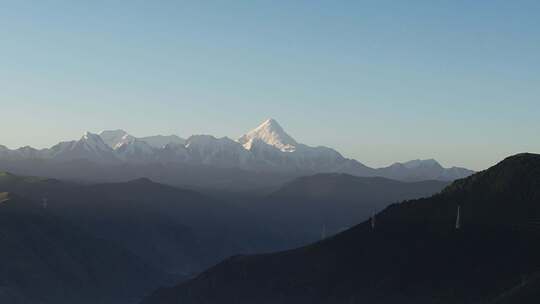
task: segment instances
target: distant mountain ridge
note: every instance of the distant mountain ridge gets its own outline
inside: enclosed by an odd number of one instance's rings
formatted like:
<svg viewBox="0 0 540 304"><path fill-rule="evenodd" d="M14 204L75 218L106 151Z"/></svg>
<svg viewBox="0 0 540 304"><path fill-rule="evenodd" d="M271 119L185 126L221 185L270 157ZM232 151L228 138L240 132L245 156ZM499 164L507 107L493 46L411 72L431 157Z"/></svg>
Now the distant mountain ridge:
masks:
<svg viewBox="0 0 540 304"><path fill-rule="evenodd" d="M242 212L229 203L212 199L195 191L182 189L156 183L145 177L125 182L84 185L46 178L20 176L5 172L0 172L0 202L7 199L1 192L7 192L22 196L34 202L40 207L43 199L47 199L46 211L50 214L73 223L97 238L107 240L119 244L142 258L150 265L161 271L176 275L196 272L233 253L257 247L252 241L250 246L243 246L241 240L247 239L240 233L234 233L229 230L250 231L236 223ZM257 239L264 239L264 234L259 234ZM257 230L250 225L251 231Z"/></svg>
<svg viewBox="0 0 540 304"><path fill-rule="evenodd" d="M412 182L403 182L380 177L360 177L339 173L320 173L315 175L301 177L287 183L261 201L249 204L263 224L266 220L265 226L284 235L290 235L294 233L301 236L296 244L298 246L306 244L306 240L311 242L319 240L323 235L330 236L347 229L367 219L375 213L394 203L415 198L427 197L439 192L447 186L449 182L435 180Z"/></svg>
<svg viewBox="0 0 540 304"><path fill-rule="evenodd" d="M292 137L273 119L268 119L256 128L242 136L236 141L226 137L218 138L208 135L194 135L186 139L174 135L166 136L161 135L137 138L122 130L107 130L97 134L87 132L78 140L62 142L50 148L38 150L28 146L13 150L0 145L0 161L23 161L34 160L53 161L57 163L84 160L100 164L143 164L179 164L193 166L205 166L217 168L236 169L254 172L270 172L297 175L295 176L319 173L345 173L358 176L378 176L407 181L432 180L450 181L470 175L473 171L459 167L443 168L436 160L417 160L404 163L396 163L388 167L376 169L368 167L353 159L346 158L334 149L322 146L312 147L299 143Z"/></svg>

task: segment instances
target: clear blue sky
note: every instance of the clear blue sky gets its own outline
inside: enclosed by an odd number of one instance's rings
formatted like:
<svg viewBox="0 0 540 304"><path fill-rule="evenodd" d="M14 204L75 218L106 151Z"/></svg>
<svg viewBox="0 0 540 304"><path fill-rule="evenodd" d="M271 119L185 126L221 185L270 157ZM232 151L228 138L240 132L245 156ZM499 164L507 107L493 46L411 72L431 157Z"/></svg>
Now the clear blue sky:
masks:
<svg viewBox="0 0 540 304"><path fill-rule="evenodd" d="M22 1L0 1L0 110L3 128L0 132L0 143L12 148L28 144L38 147L48 146L62 140L79 138L85 130L97 132L109 128L122 128L137 136L159 133L175 133L182 136L204 133L235 138L269 117L275 117L296 140L313 145L327 145L368 165L379 166L415 158L436 158L444 164L483 169L510 154L525 151L540 152L540 1L267 1Z"/></svg>

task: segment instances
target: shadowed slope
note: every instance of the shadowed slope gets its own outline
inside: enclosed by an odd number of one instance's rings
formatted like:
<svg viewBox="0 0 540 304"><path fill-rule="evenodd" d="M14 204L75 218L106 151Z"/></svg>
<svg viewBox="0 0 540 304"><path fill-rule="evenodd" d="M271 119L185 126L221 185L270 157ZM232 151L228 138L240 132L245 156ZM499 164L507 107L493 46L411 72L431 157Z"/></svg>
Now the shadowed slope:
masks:
<svg viewBox="0 0 540 304"><path fill-rule="evenodd" d="M144 294L145 290L165 281L165 275L150 267L126 250L107 241L97 239L74 226L50 214L40 205L14 195L3 193L0 197L3 201L0 205L0 249L0 303L126 303Z"/></svg>
<svg viewBox="0 0 540 304"><path fill-rule="evenodd" d="M449 183L438 181L410 182L403 182L377 177L358 177L345 174L318 174L311 176L301 177L287 184L272 194L260 204L255 206L256 212L262 213L263 220L270 220L268 227L276 229L284 235L299 235L300 242L296 242L298 246L306 244L306 240L312 241L319 240L322 234L328 236L347 229L368 218L374 213L379 211L391 204L404 200L424 197L432 195L442 190Z"/></svg>
<svg viewBox="0 0 540 304"><path fill-rule="evenodd" d="M490 169L454 183L441 193L430 198L416 200L390 206L377 216L375 232L367 221L330 239L305 247L275 254L233 257L202 274L196 278L173 288L159 290L142 302L146 304L241 303L456 303L474 303L492 301L518 284L523 276L536 272L540 266L540 229L536 224L540 216L540 155L521 154L509 158ZM455 229L458 203L462 211L461 229Z"/></svg>
<svg viewBox="0 0 540 304"><path fill-rule="evenodd" d="M224 201L214 200L194 191L186 190L160 184L144 178L122 183L111 183L92 185L82 185L44 178L24 177L3 173L0 177L0 191L9 191L33 199L41 205L46 201L47 212L72 224L86 231L95 237L105 239L121 245L155 267L165 272L182 277L198 272L228 256L241 252L254 252L273 247L281 241L272 239L238 208Z"/></svg>

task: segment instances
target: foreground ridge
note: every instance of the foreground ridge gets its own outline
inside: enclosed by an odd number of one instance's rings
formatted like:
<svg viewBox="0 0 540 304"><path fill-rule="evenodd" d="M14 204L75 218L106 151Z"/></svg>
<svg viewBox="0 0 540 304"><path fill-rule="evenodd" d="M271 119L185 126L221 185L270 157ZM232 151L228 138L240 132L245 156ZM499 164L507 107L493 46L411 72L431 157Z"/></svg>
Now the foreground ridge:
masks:
<svg viewBox="0 0 540 304"><path fill-rule="evenodd" d="M369 220L343 233L312 245L294 250L272 254L233 257L201 274L196 278L172 288L161 289L143 301L144 304L201 303L381 303L466 303L495 301L525 278L533 276L540 268L540 226L533 225L540 216L540 154L520 154L508 158L491 168L467 178L456 181L442 192L429 198L414 200L392 205L377 215L377 229L373 231ZM459 204L461 211L460 228L456 230L456 211ZM504 295L500 303L512 303ZM525 293L530 288L521 288Z"/></svg>

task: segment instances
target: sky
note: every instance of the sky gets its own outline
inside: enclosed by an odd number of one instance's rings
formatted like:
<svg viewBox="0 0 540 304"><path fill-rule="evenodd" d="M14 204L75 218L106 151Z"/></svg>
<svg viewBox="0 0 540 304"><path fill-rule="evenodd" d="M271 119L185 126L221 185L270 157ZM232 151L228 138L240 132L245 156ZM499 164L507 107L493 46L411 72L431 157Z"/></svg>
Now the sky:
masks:
<svg viewBox="0 0 540 304"><path fill-rule="evenodd" d="M1 119L0 144L13 148L26 145L48 147L62 140L78 139L84 132L121 128L136 136L159 134L177 134L184 137L194 134L208 134L236 138L271 116L300 143L333 147L346 156L375 167L418 158L434 158L447 166L462 166L477 170L485 169L509 155L521 152L540 152L540 1L437 1L317 1L46 1L0 1L0 115Z"/></svg>

